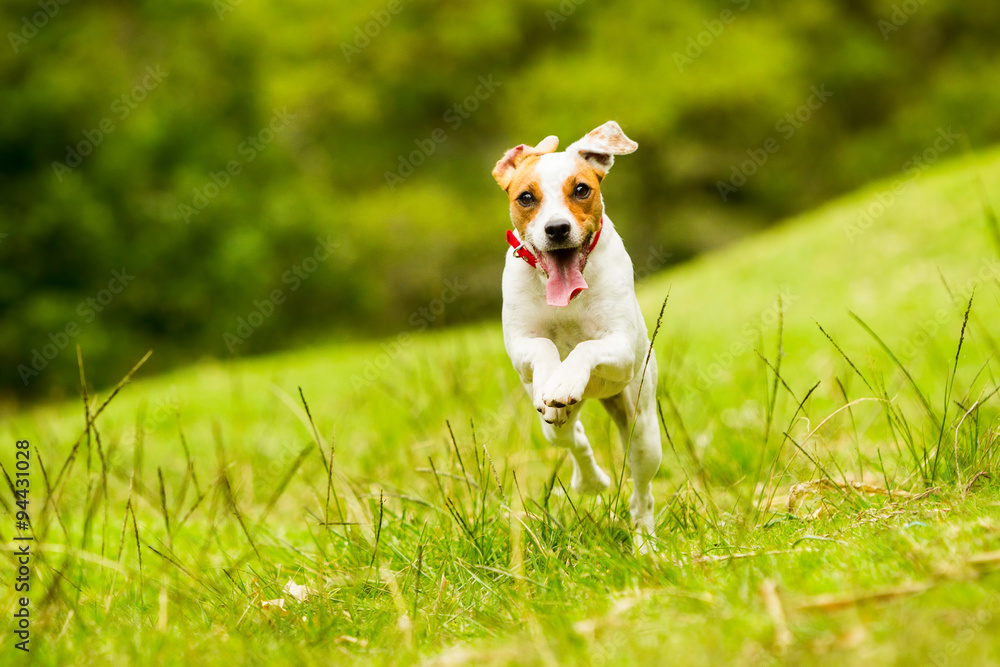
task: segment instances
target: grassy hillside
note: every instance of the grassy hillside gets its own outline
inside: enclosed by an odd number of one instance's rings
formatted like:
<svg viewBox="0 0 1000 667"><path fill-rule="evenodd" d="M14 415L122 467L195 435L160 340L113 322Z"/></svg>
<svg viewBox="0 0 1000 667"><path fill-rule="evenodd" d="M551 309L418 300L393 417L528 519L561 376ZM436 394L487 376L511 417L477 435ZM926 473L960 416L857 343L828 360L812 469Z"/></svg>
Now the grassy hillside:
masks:
<svg viewBox="0 0 1000 667"><path fill-rule="evenodd" d="M651 329L664 296L670 295L656 343L666 457L657 481L658 554L633 558L626 525L628 488L599 500L565 493L569 472L559 451L548 448L502 348L499 323L441 333L422 334L418 310L409 333L367 344L314 348L233 364L212 361L125 386L87 432L80 402L8 416L1 427L3 467L13 477L15 439L32 442L30 506L35 536L31 594L32 654L40 664L329 662L344 661L528 664L604 664L618 659L699 664L861 660L945 663L1000 658L1000 584L988 574L1000 564L1000 507L996 501L998 433L996 359L1000 267L988 201L1000 202L1000 151L873 186L727 250L643 281L639 292ZM584 417L600 463L620 476L623 450L599 406L587 406ZM630 248L636 266L656 266L659 248ZM313 589L303 602L281 590L290 579ZM2 613L14 614L17 600L3 596ZM89 402L93 412L109 394L104 390ZM5 634L3 656L17 653ZM261 605L281 598L285 608Z"/></svg>
<svg viewBox="0 0 1000 667"><path fill-rule="evenodd" d="M0 327L0 368L0 401L72 399L78 383L73 345L44 348L72 321L90 362L89 375L98 386L114 384L117 367L155 347L146 373L159 373L196 361L199 355L249 357L329 337L381 336L406 325L410 313L437 295L441 274L465 276L467 287L439 325L477 322L500 310L496 278L503 256L483 240L483 225L457 222L491 220L504 200L487 169L510 147L558 132L564 146L610 118L618 119L640 147L606 185L632 244L664 246L659 269L725 245L899 169L954 127L976 149L1000 143L1000 5L959 0L812 0L792 6L780 0L674 0L668 13L657 0L612 4L577 0L509 0L503 4L422 0L295 0L294 11L282 0L162 0L158 2L5 0L0 6L7 57L0 59L0 311L13 326ZM281 313L234 342L234 329L278 288ZM109 295L115 272L135 277ZM950 135L942 148L951 158L961 151ZM455 222L441 238L442 215Z"/></svg>

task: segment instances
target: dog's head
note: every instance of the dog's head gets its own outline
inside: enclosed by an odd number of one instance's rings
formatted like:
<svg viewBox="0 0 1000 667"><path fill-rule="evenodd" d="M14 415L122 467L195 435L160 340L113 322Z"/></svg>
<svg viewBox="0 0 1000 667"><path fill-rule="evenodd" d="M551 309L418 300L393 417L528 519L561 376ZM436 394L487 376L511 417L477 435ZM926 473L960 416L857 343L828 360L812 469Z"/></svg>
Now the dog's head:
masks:
<svg viewBox="0 0 1000 667"><path fill-rule="evenodd" d="M550 135L533 148L522 144L511 149L498 161L492 173L497 182L509 195L511 218L520 238L538 258L539 264L548 278L549 303L565 306L583 283L582 274L593 236L600 228L604 208L600 190L600 183L614 162L614 156L631 153L636 150L637 144L628 138L616 122L608 121L567 147L564 152L556 152L558 138Z"/></svg>

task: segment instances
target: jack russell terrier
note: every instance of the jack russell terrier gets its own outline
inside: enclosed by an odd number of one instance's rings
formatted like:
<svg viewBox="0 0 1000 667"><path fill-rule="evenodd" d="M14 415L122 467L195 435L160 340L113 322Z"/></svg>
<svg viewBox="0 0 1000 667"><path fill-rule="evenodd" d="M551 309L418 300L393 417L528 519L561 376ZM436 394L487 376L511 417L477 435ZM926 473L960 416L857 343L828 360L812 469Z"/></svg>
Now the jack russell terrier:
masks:
<svg viewBox="0 0 1000 667"><path fill-rule="evenodd" d="M618 155L633 153L638 146L611 120L557 153L558 137L548 136L536 146L519 145L507 151L491 173L510 198L510 215L515 231L506 232L510 244L502 280L503 303L502 320L505 348L541 419L544 436L551 444L569 449L573 466L571 488L580 493L599 493L609 488L611 480L598 465L578 414L584 399L599 399L618 427L634 482L630 505L639 551L643 553L654 530L654 502L650 483L661 462L662 451L655 404L657 368L635 292L632 262L605 209L599 186Z"/></svg>

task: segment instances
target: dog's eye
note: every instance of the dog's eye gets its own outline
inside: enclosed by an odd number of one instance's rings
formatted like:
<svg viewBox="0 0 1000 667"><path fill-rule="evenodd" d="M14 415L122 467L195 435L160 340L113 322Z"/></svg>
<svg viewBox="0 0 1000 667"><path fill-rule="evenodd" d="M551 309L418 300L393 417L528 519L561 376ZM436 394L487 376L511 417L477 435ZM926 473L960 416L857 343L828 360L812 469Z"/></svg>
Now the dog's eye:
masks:
<svg viewBox="0 0 1000 667"><path fill-rule="evenodd" d="M530 192L526 191L520 194L517 199L519 204L525 207L531 206L535 201L534 196Z"/></svg>
<svg viewBox="0 0 1000 667"><path fill-rule="evenodd" d="M574 195L579 198L583 199L588 197L591 192L591 188L585 183L579 183L574 190Z"/></svg>

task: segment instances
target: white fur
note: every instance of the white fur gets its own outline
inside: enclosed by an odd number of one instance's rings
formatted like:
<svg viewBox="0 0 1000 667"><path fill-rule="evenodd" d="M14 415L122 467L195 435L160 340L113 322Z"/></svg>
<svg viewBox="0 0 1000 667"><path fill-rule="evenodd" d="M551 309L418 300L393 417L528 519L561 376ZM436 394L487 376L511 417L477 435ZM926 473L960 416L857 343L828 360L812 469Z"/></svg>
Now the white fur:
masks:
<svg viewBox="0 0 1000 667"><path fill-rule="evenodd" d="M527 392L541 416L544 435L552 444L570 449L573 465L572 489L580 492L597 493L607 489L612 481L598 465L578 414L584 399L601 399L617 424L623 443L628 443L628 461L634 484L630 504L639 552L646 552L654 527L654 505L650 483L659 466L662 454L655 404L657 369L655 357L651 355L643 378L643 366L650 348L647 329L635 295L632 262L611 220L605 215L600 239L588 259L583 274L589 286L564 308L547 305L544 273L508 251L502 282L503 299L502 322L506 350ZM544 223L550 219L568 215L561 187L578 167L573 154L553 153L540 157L536 170L543 196L540 210L525 231L525 240L535 248L544 247ZM583 234L574 224L574 234Z"/></svg>

